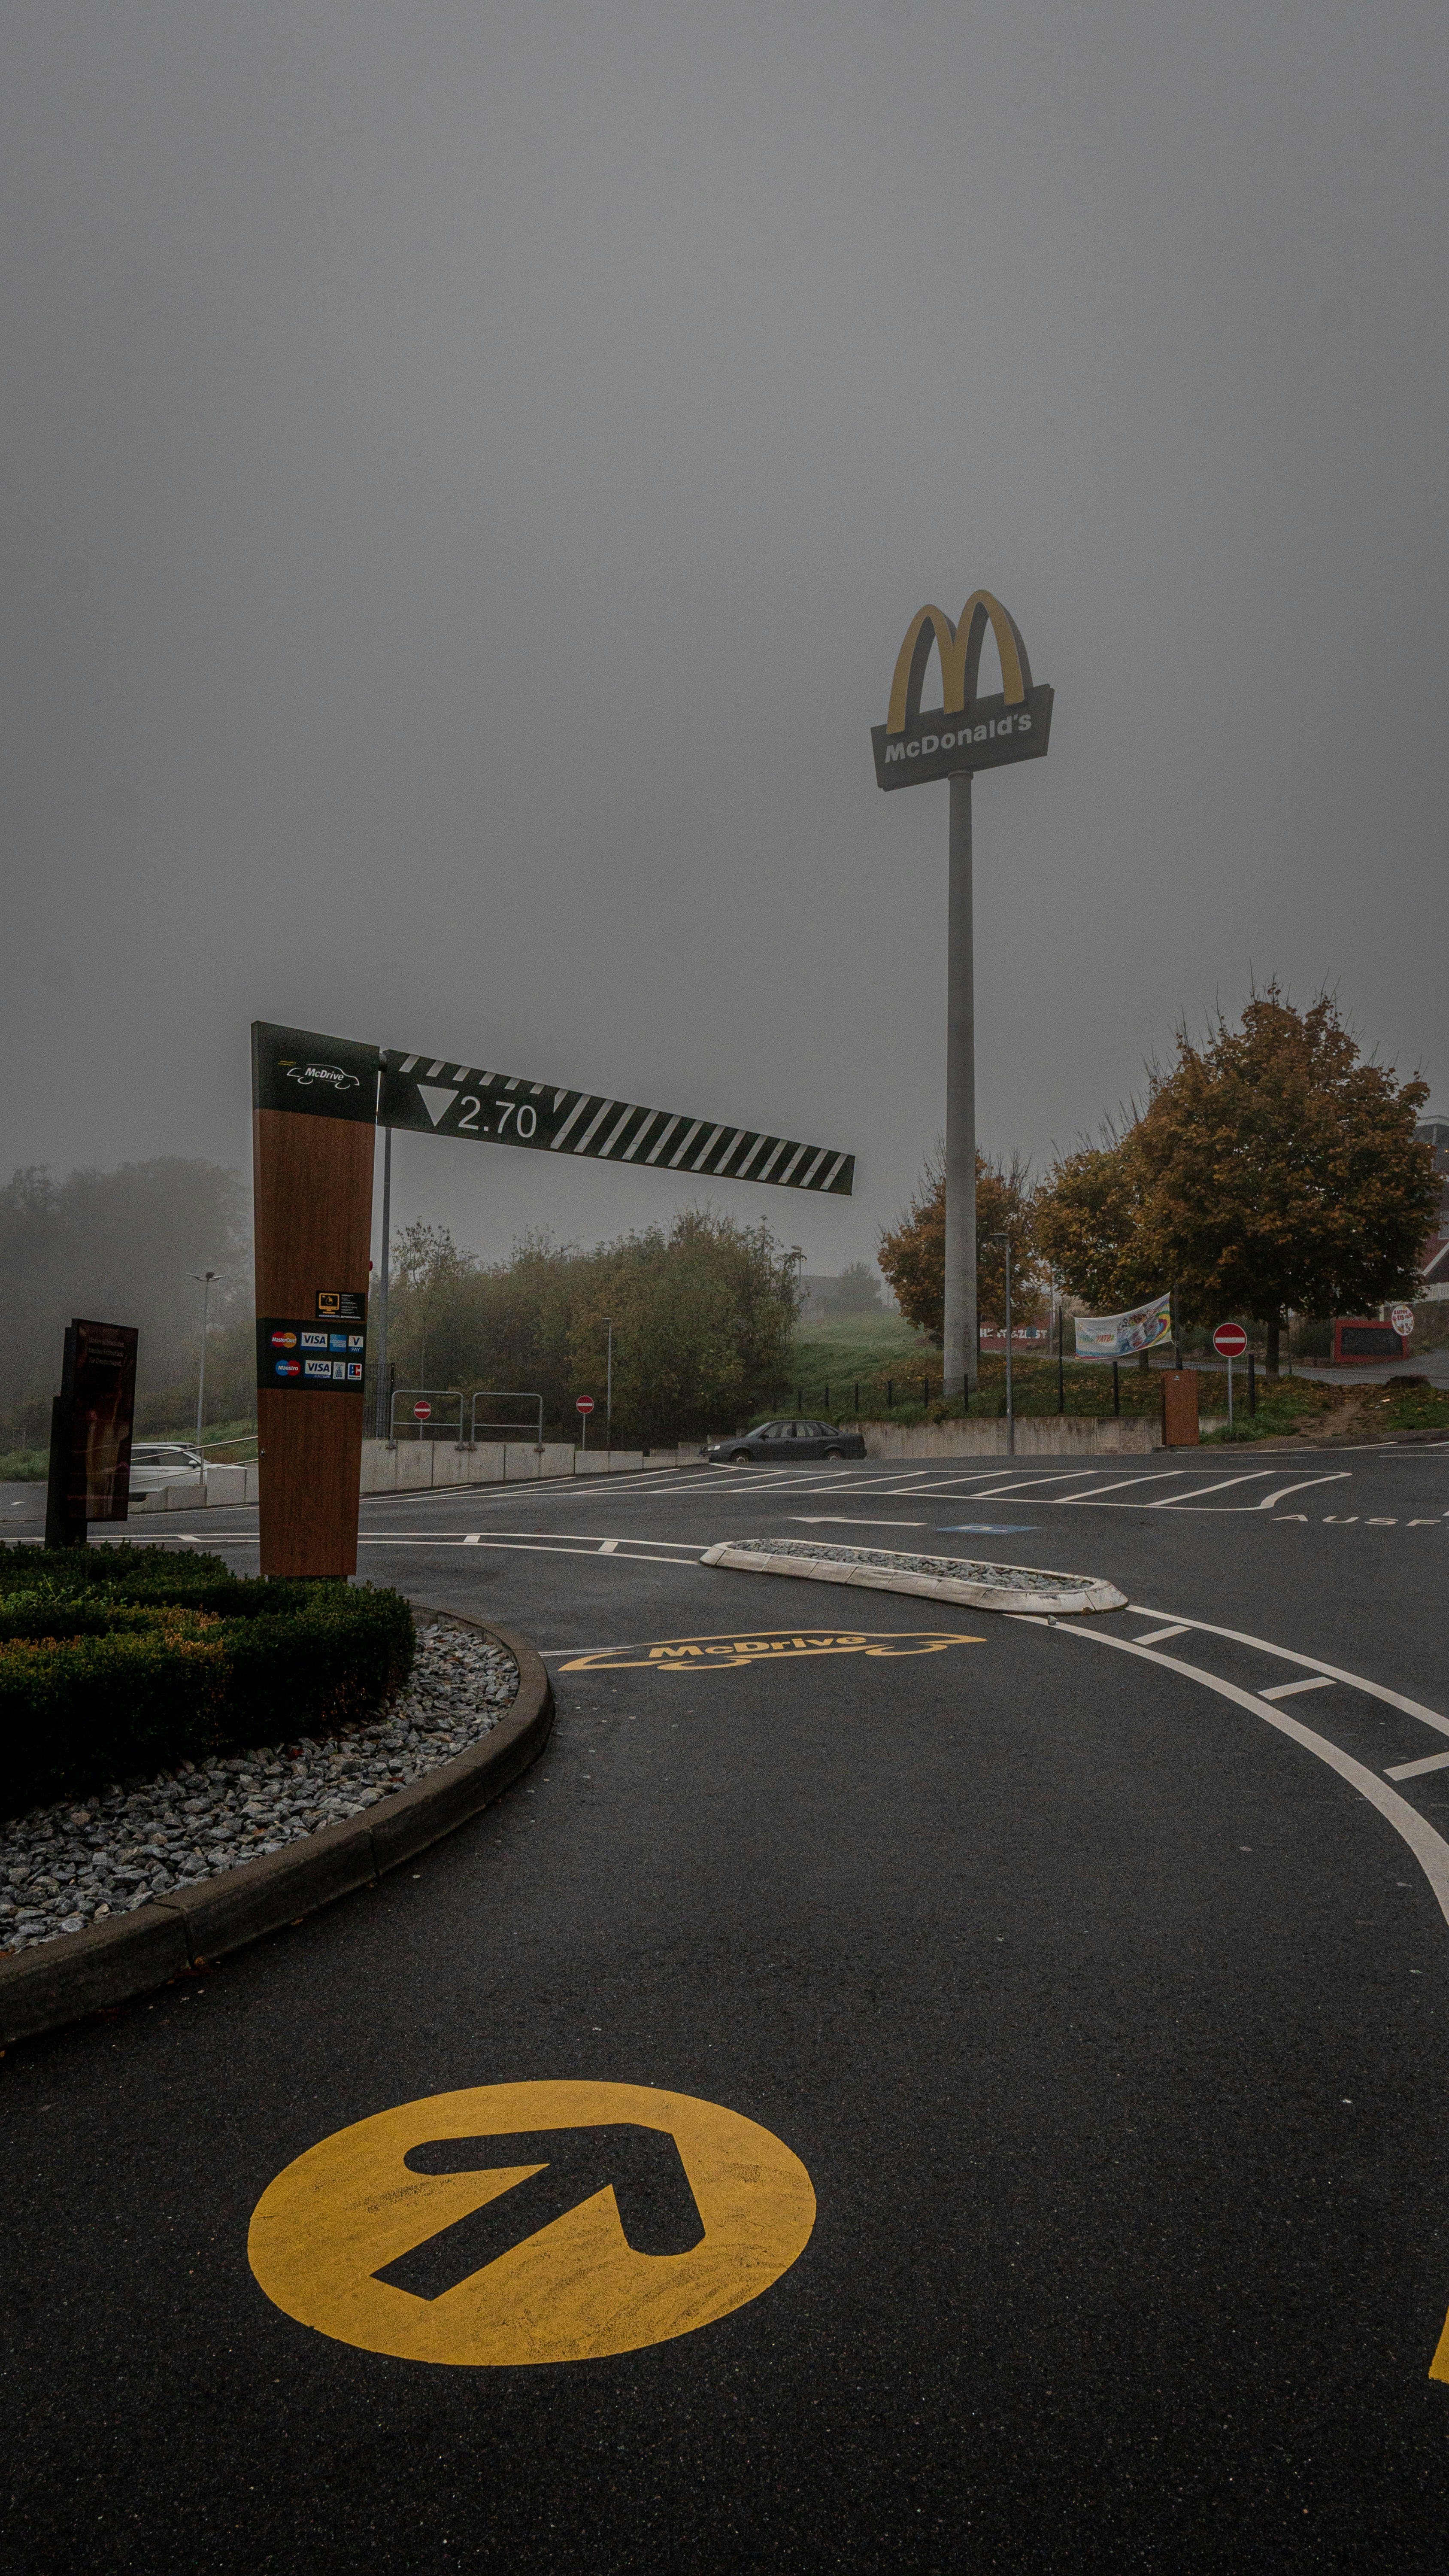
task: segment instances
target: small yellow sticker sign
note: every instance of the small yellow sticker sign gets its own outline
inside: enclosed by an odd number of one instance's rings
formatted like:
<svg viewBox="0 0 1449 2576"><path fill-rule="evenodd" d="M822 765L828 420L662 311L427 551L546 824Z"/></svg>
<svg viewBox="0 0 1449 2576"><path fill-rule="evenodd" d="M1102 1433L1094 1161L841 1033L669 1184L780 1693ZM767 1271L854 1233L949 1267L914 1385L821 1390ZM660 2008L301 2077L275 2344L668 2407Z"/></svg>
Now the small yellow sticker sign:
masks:
<svg viewBox="0 0 1449 2576"><path fill-rule="evenodd" d="M814 2224L816 2201L806 2168L778 2138L740 2113L690 2097L625 2084L547 2081L482 2087L421 2099L367 2118L311 2147L271 2182L252 2216L248 2249L252 2271L269 2299L301 2324L367 2351L440 2364L505 2366L595 2359L645 2348L708 2325L761 2294L800 2256Z"/></svg>
<svg viewBox="0 0 1449 2576"><path fill-rule="evenodd" d="M857 1654L875 1657L930 1654L952 1647L985 1642L981 1637L952 1632L799 1629L684 1639L593 1650L560 1665L563 1672L638 1669L664 1673L738 1671L767 1662L807 1656Z"/></svg>

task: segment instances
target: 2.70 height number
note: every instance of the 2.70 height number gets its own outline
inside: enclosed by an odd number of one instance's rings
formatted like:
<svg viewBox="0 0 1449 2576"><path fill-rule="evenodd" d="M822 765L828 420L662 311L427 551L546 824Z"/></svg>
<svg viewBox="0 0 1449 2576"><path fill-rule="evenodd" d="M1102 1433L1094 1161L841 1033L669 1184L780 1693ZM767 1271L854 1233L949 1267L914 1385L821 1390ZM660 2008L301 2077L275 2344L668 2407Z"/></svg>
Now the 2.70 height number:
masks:
<svg viewBox="0 0 1449 2576"><path fill-rule="evenodd" d="M460 1102L457 1131L502 1136L510 1119L514 1120L516 1136L530 1141L536 1133L537 1114L531 1103L504 1103L496 1126L479 1127L478 1120L484 1104L476 1097L466 1095Z"/></svg>

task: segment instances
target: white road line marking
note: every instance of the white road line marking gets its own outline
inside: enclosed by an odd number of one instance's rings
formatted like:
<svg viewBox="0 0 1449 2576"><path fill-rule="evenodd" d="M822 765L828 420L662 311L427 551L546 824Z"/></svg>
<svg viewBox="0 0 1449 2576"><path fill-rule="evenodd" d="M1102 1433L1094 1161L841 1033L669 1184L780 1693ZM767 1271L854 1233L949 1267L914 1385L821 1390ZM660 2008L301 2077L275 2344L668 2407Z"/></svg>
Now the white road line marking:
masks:
<svg viewBox="0 0 1449 2576"><path fill-rule="evenodd" d="M1100 1471L1078 1467L1073 1469L1039 1474L1016 1480L1004 1486L993 1487L986 1493L978 1495L978 1499L1005 1497L1033 1492L1040 1485L1068 1481L1075 1477L1090 1475Z"/></svg>
<svg viewBox="0 0 1449 2576"><path fill-rule="evenodd" d="M1447 1925L1449 1921L1449 1847L1413 1806L1337 1746L1256 1695L1200 1667L1093 1628L1054 1621L1048 1631L1053 1635L1078 1639L1153 1662L1194 1681L1257 1716L1323 1761L1376 1808L1412 1851L1431 1886ZM1049 1623L1038 1614L1009 1613L1012 1617L1048 1630Z"/></svg>
<svg viewBox="0 0 1449 2576"><path fill-rule="evenodd" d="M920 1529L927 1527L926 1523L918 1521L871 1519L838 1515L819 1515L811 1516L796 1514L788 1517L807 1526L831 1525L876 1528Z"/></svg>
<svg viewBox="0 0 1449 2576"><path fill-rule="evenodd" d="M579 1560L596 1561L602 1553L594 1537L580 1543L542 1538L519 1540L489 1535L474 1542L482 1547L511 1552L560 1553ZM446 1538L415 1534L359 1537L358 1546L396 1547L457 1547L467 1542L450 1533ZM614 1560L620 1563L682 1565L693 1569L699 1565L699 1556L632 1555L624 1552L629 1543L615 1543L621 1551ZM664 1542L643 1542L652 1547L664 1546Z"/></svg>
<svg viewBox="0 0 1449 2576"><path fill-rule="evenodd" d="M1337 1471L1333 1473L1304 1480L1279 1488L1262 1498L1255 1508L1266 1511L1288 1496L1327 1482L1345 1480L1352 1471Z"/></svg>
<svg viewBox="0 0 1449 2576"><path fill-rule="evenodd" d="M690 1543L682 1539L656 1540L641 1534L629 1533L602 1540L597 1532L573 1533L549 1529L526 1529L518 1532L485 1532L463 1533L454 1530L405 1534L407 1543L465 1544L470 1546L489 1545L515 1540L545 1538L551 1541L575 1543L581 1547L611 1552L621 1546L640 1548L676 1548ZM371 1532L362 1534L382 1543L402 1540L404 1534Z"/></svg>
<svg viewBox="0 0 1449 2576"><path fill-rule="evenodd" d="M612 1538L601 1541L599 1547L599 1553L605 1555L615 1553L619 1545L619 1540Z"/></svg>
<svg viewBox="0 0 1449 2576"><path fill-rule="evenodd" d="M1322 1674L1275 1685L1263 1690L1259 1696L1274 1702L1293 1696L1327 1687L1335 1686L1330 1676Z"/></svg>
<svg viewBox="0 0 1449 2576"><path fill-rule="evenodd" d="M1449 1750L1443 1753L1388 1768L1385 1776L1393 1780L1403 1780L1435 1772L1449 1766Z"/></svg>
<svg viewBox="0 0 1449 2576"><path fill-rule="evenodd" d="M1156 1471L1147 1475L1135 1475L1116 1480L1105 1485L1089 1488L1086 1493L1061 1498L1062 1507L1071 1507L1097 1496L1157 1481L1164 1481L1191 1471L1179 1468L1174 1470Z"/></svg>
<svg viewBox="0 0 1449 2576"><path fill-rule="evenodd" d="M1178 1622L1148 1632L1134 1641L1140 1644L1154 1644L1188 1632L1186 1623Z"/></svg>
<svg viewBox="0 0 1449 2576"><path fill-rule="evenodd" d="M1320 1658L1288 1649L1247 1632L1188 1617L1182 1624L1195 1631L1215 1635L1322 1674L1376 1698L1449 1736L1449 1719L1404 1695ZM1153 1611L1146 1605L1131 1604L1133 1614L1162 1619L1172 1615Z"/></svg>
<svg viewBox="0 0 1449 2576"><path fill-rule="evenodd" d="M1156 1498L1148 1508L1164 1508L1176 1504L1195 1501L1203 1496L1249 1481L1259 1481L1272 1473L1271 1469L1245 1472L1216 1481L1205 1487L1194 1488L1177 1496Z"/></svg>

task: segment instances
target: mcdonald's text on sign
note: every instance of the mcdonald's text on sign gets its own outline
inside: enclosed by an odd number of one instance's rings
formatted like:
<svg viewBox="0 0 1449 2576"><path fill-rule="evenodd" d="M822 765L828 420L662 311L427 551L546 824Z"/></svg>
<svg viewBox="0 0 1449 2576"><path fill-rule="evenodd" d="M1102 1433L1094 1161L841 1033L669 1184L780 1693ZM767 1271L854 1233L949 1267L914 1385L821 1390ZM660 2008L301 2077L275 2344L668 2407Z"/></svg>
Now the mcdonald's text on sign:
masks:
<svg viewBox="0 0 1449 2576"><path fill-rule="evenodd" d="M1054 691L1034 683L1023 639L1008 611L990 593L978 591L967 601L958 624L929 603L912 620L897 656L886 723L872 731L879 787L889 789L1044 756L1048 748ZM1004 684L999 694L981 698L977 691L980 657L988 625L994 635ZM922 716L919 701L933 645L940 655L943 706Z"/></svg>

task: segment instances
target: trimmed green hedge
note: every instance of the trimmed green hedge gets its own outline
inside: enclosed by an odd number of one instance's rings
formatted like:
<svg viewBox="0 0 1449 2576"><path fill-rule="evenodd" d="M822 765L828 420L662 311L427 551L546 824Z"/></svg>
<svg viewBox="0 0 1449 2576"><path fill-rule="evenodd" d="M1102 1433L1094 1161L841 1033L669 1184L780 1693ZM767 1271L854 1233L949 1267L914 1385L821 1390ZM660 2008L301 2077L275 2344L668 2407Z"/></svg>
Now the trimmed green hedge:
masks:
<svg viewBox="0 0 1449 2576"><path fill-rule="evenodd" d="M409 1605L398 1593L336 1582L279 1582L235 1577L218 1559L129 1547L89 1551L0 1550L0 1811L9 1814L53 1797L91 1793L112 1780L267 1740L322 1732L366 1715L405 1681L413 1659L414 1633Z"/></svg>

